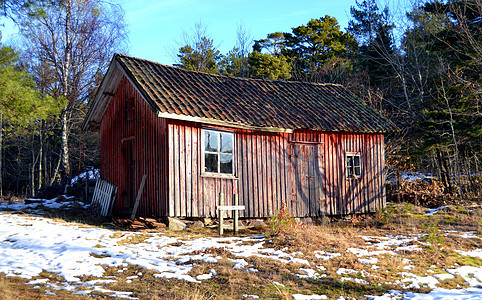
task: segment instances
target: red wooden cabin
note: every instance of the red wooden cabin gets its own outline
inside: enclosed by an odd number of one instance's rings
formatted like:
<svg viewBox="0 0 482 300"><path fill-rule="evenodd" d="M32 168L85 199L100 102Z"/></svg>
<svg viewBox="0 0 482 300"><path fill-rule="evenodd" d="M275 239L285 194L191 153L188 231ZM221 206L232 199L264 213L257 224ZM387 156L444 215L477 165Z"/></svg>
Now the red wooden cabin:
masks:
<svg viewBox="0 0 482 300"><path fill-rule="evenodd" d="M84 123L84 129L101 129L101 177L116 185L119 190L113 213L124 214L131 211L142 176L146 174L147 178L137 215L185 217L215 217L219 194L225 194L225 205L232 205L233 194L239 194L239 204L247 207L240 215L247 218L267 217L279 210L283 202L296 217L328 215L338 215L373 212L385 206L384 173L384 133L391 128L390 122L356 98L340 85L307 83L237 78L190 71L122 55L115 55L92 104Z"/></svg>

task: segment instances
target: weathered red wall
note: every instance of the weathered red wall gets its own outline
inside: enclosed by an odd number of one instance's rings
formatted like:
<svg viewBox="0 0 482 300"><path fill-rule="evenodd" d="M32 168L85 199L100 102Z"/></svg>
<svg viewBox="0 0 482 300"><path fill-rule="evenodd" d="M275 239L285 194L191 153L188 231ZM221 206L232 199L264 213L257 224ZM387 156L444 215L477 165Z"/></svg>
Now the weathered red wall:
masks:
<svg viewBox="0 0 482 300"><path fill-rule="evenodd" d="M385 205L383 174L384 158L383 134L350 134L317 132L306 130L288 134L224 128L236 132L236 142L235 159L237 179L210 178L201 176L201 143L202 125L190 122L168 121L169 165L169 215L175 216L198 217L202 216L215 217L219 193L225 194L225 204L232 204L232 193L239 193L239 203L246 206L246 211L240 214L245 217L267 217L275 213L284 202L293 214L298 217L324 215L334 215L373 212ZM346 179L345 156L346 152L357 152L362 154L363 176L359 179ZM315 168L309 171L319 175L319 185L316 191L316 197L307 197L309 183L306 174L308 168ZM310 164L302 162L303 157L316 153L316 160L310 160Z"/></svg>
<svg viewBox="0 0 482 300"><path fill-rule="evenodd" d="M125 176L125 158L122 153L123 143L133 139L133 146L135 169L134 179L135 195L140 185L143 174L147 174L147 179L137 215L155 215L159 216L166 215L167 179L165 175L167 171L166 124L165 119L158 118L124 76L102 120L101 127L101 177L116 185L119 189L118 196L114 205L114 213L123 214L124 200L123 194L126 189ZM132 116L127 119L126 100L130 98L134 108L131 112Z"/></svg>
<svg viewBox="0 0 482 300"><path fill-rule="evenodd" d="M240 204L246 205L246 211L240 213L242 217L267 217L279 210L284 202L295 216L334 215L373 212L385 205L384 182L384 142L382 134L362 134L328 133L303 130L288 134L224 128L235 132L235 151L236 179L203 177L201 173L201 144L202 124L158 118L127 79L123 78L102 120L101 129L101 176L119 187L118 196L114 206L114 213L123 214L126 171L122 148L129 140L133 141L135 165L134 183L136 193L143 175L147 173L147 181L137 215L196 217L215 217L220 192L226 195L225 205L232 204L232 193L238 193ZM361 179L346 179L345 155L348 151L362 153L363 170ZM131 118L127 118L126 102L130 98L134 104ZM308 178L306 174L315 175Z"/></svg>

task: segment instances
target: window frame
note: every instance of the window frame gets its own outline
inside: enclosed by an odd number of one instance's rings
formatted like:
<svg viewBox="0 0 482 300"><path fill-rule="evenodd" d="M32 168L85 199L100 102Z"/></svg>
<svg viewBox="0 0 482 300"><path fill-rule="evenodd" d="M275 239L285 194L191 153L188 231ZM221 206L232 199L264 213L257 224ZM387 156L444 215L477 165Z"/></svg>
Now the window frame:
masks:
<svg viewBox="0 0 482 300"><path fill-rule="evenodd" d="M202 161L201 166L202 170L201 175L203 177L210 177L221 178L236 179L235 159L236 147L236 136L234 131L224 130L212 128L202 128L201 133L201 153ZM217 139L217 151L206 151L206 146L205 144L206 140L205 136L207 132L212 132L216 133ZM232 155L232 173L220 173L221 165L220 155ZM221 145L220 140L221 134L230 134L232 138L232 153L221 152ZM210 172L206 171L206 154L217 154L218 160L217 172Z"/></svg>
<svg viewBox="0 0 482 300"><path fill-rule="evenodd" d="M357 180L362 178L363 176L363 168L362 157L362 153L358 152L347 152L345 155L345 166L346 178L348 179L352 179ZM349 157L358 157L358 161L360 163L356 166L353 162L353 166L349 166L348 164L349 160ZM359 175L356 175L356 168L359 168ZM351 176L349 169L352 169ZM354 161L353 158L352 161Z"/></svg>

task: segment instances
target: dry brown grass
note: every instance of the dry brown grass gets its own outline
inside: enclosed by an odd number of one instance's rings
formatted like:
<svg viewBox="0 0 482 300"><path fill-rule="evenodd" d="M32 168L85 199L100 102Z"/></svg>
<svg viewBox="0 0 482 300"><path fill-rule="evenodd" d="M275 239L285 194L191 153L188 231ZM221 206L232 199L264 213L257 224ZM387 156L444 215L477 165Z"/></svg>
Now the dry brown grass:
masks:
<svg viewBox="0 0 482 300"><path fill-rule="evenodd" d="M74 295L67 291L60 291L54 290L56 296L50 295L45 294L46 288L33 289L31 285L26 284L27 280L19 278L13 277L6 277L0 272L0 299L5 300L32 300L36 299L43 300L56 300L61 299L84 300L91 299L91 297L84 296ZM99 297L99 299L108 299L103 297Z"/></svg>
<svg viewBox="0 0 482 300"><path fill-rule="evenodd" d="M359 236L360 229L347 225L336 224L338 225L330 225L322 226L308 225L299 229L290 227L280 231L279 233L271 238L275 248L280 249L285 247L289 247L291 252L300 251L306 254L322 249L333 252L345 252L347 248L356 246L362 242L362 240Z"/></svg>
<svg viewBox="0 0 482 300"><path fill-rule="evenodd" d="M217 275L200 283L193 283L182 280L158 278L153 276L155 272L130 265L120 273L118 268L107 268L104 277L115 276L117 281L104 287L112 290L132 292L134 297L142 299L240 299L244 295L258 295L262 299L292 299L291 294L314 294L325 295L334 300L340 296L347 298L364 299L366 295L381 295L392 289L401 290L399 281L403 279L402 272L408 272L421 276L430 276L461 265L482 266L482 259L460 255L455 250L472 250L482 248L482 238L464 238L459 235L463 231L470 231L481 236L482 209L478 206L451 206L432 216L424 216L426 209L405 203L391 203L385 210L370 216L358 216L350 220L326 219L319 225L300 225L289 215L276 219L288 222L278 222L275 227L249 229L240 234L245 235L268 233L264 246L278 250L286 248L283 252L310 262L310 266L299 263L284 263L270 258L253 256L244 258L250 267L259 272L233 269L234 263L229 259L238 258L232 255L227 247L204 249L203 253L222 257L217 263L191 262L195 264L189 274L194 277L209 273L213 268ZM398 251L396 255L378 255L377 269L373 269L371 264L362 264L357 256L347 251L348 247L366 249L367 243L361 236L411 235L424 235L413 241L422 250L418 251ZM0 299L59 299L45 295L45 288L35 290L23 280L0 277ZM173 243L169 246L182 245L187 241L198 237L217 236L216 229L205 228L184 232L169 232L160 230L169 236L178 237L184 242ZM149 235L140 231L137 237L129 237L117 232L111 237L120 238L123 243L133 243L144 242ZM459 288L467 286L462 277L458 276L454 279L440 281L439 288ZM302 268L316 269L321 278L300 278ZM327 260L316 259L316 251L342 254ZM54 291L63 299L88 299L67 293ZM341 277L367 280L369 284L365 285L349 281L342 281ZM63 280L46 272L40 276L57 282ZM339 268L354 270L354 274L338 275ZM408 289L414 292L429 292L426 286L419 289ZM87 276L81 279L86 281L97 278ZM404 269L408 264L413 266L411 270ZM273 282L279 282L285 286L278 286ZM319 271L315 266L324 266ZM303 254L292 254L299 251Z"/></svg>

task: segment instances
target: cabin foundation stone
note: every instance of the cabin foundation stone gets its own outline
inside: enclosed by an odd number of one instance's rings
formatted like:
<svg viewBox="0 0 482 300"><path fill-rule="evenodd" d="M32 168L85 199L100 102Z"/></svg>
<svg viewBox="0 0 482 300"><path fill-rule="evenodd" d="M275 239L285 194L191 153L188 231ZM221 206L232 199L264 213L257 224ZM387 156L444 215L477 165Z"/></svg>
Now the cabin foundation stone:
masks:
<svg viewBox="0 0 482 300"><path fill-rule="evenodd" d="M173 218L168 217L167 219L168 223L167 226L169 230L174 231L182 231L186 229L186 224L180 220Z"/></svg>

